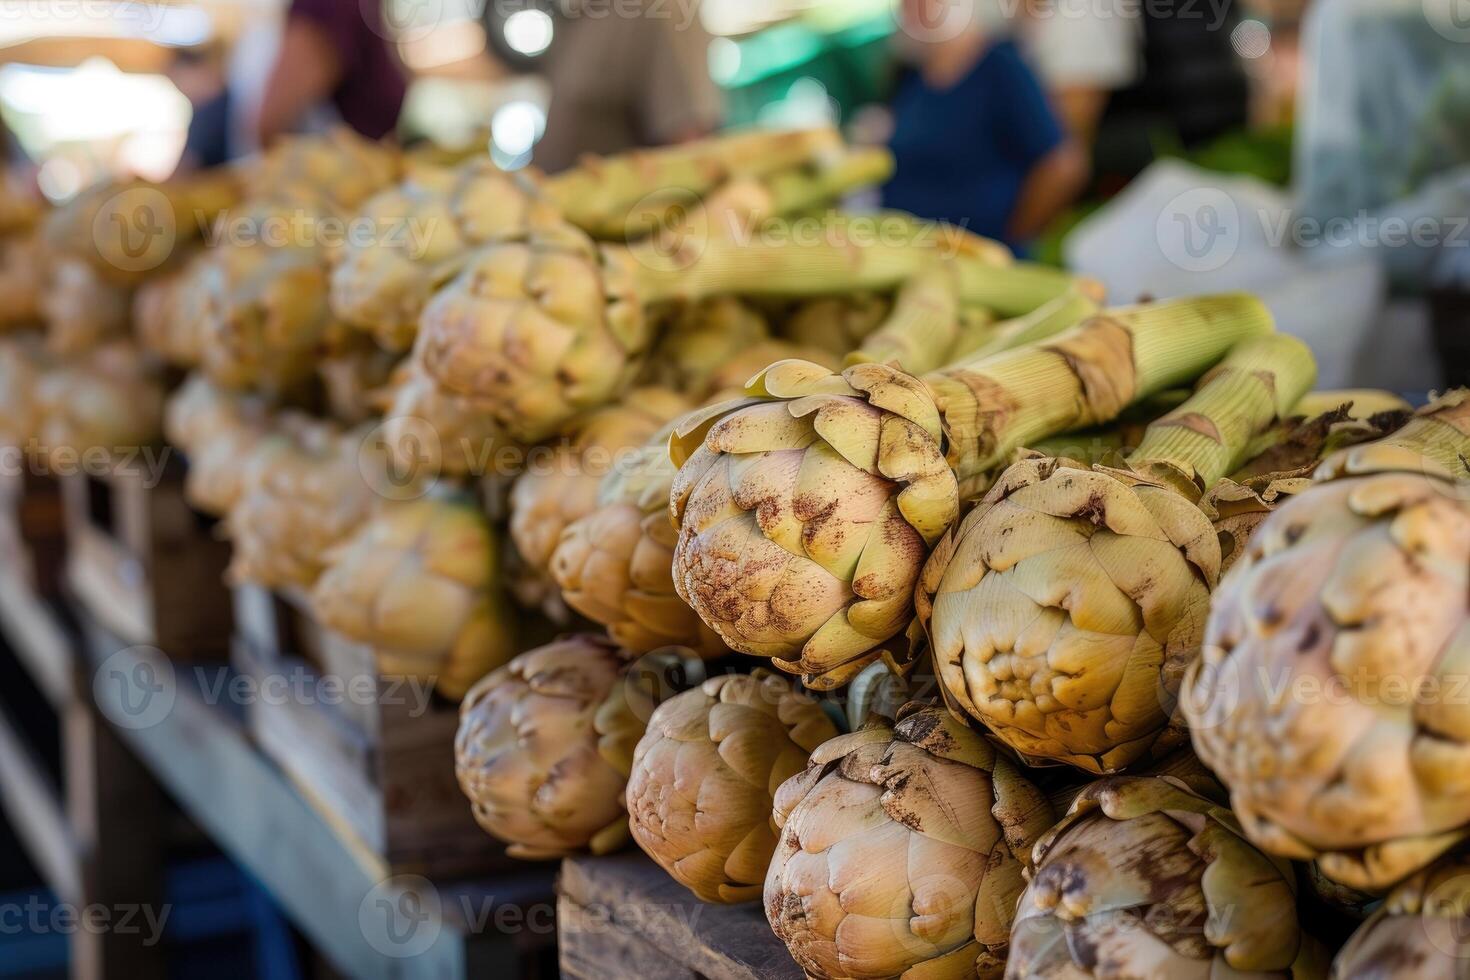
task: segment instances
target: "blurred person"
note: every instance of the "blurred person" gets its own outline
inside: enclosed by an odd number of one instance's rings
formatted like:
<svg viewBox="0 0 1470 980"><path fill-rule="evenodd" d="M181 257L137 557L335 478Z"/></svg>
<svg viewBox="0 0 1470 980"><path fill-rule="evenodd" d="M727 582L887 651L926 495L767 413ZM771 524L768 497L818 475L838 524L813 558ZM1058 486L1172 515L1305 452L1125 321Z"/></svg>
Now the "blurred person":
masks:
<svg viewBox="0 0 1470 980"><path fill-rule="evenodd" d="M1141 4L1136 0L1031 0L1020 26L1020 44L1069 131L1084 147L1090 148L1112 93L1134 84L1141 73L1143 36Z"/></svg>
<svg viewBox="0 0 1470 980"><path fill-rule="evenodd" d="M546 56L551 99L545 133L535 149L536 166L550 173L572 166L583 153L609 154L637 147L666 145L702 137L721 126L724 100L707 67L710 37L699 20L699 0L618 0L564 0Z"/></svg>
<svg viewBox="0 0 1470 980"><path fill-rule="evenodd" d="M166 76L189 101L192 111L184 148L177 170L184 172L223 165L231 159L230 134L231 100L226 80L222 51L214 45L176 49L165 72Z"/></svg>
<svg viewBox="0 0 1470 980"><path fill-rule="evenodd" d="M370 139L381 139L394 131L407 89L405 72L385 26L381 3L376 0L292 0L281 32L275 62L254 121L259 145L268 146L279 136L301 129L314 110L326 103L333 107L343 123Z"/></svg>
<svg viewBox="0 0 1470 980"><path fill-rule="evenodd" d="M902 0L901 36L912 65L902 76L894 105L894 130L890 143L897 165L895 177L884 189L884 206L959 225L1022 250L1073 198L1087 178L1087 159L1077 140L1066 131L1011 36L1013 26L998 0L979 0L969 5L956 5L947 0ZM964 20L956 24L956 10Z"/></svg>

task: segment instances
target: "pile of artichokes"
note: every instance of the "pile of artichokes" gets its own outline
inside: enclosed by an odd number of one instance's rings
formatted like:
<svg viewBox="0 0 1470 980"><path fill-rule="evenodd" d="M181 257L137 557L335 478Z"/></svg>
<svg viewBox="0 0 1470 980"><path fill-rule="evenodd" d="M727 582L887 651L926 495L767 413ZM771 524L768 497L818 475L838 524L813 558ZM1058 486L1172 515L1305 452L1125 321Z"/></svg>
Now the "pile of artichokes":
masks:
<svg viewBox="0 0 1470 980"><path fill-rule="evenodd" d="M287 141L253 161L195 177L100 186L51 211L0 193L0 444L41 468L167 441L188 463L185 495L232 543L231 578L295 598L327 632L372 651L382 674L414 677L460 708L453 763L470 811L512 856L536 861L635 845L702 903L754 903L810 978L1464 976L1470 843L1470 392L1448 392L1418 411L1385 392L1313 392L1315 362L1254 297L1234 293L1105 308L1098 284L1016 259L1000 245L900 214L852 215L833 205L888 175L892 161L824 129L725 135L690 145L588 159L559 176L501 171L485 153L406 152L340 131ZM321 231L344 221L371 233L333 242ZM125 236L142 226L163 231L141 251Z"/></svg>

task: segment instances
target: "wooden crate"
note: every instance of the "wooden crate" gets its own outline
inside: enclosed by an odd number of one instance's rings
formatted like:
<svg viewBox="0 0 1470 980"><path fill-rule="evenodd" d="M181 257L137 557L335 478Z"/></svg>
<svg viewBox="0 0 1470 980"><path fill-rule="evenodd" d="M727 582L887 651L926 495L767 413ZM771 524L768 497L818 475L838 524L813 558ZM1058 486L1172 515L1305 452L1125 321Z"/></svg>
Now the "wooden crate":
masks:
<svg viewBox="0 0 1470 980"><path fill-rule="evenodd" d="M31 472L23 463L18 469L5 468L0 474L0 554L5 554L8 567L14 578L41 598L55 598L60 595L66 548L66 535L60 482L56 478Z"/></svg>
<svg viewBox="0 0 1470 980"><path fill-rule="evenodd" d="M389 874L414 873L436 878L451 878L525 867L504 855L504 848L477 825L455 777L453 744L458 725L458 707L433 696L425 703L421 686L378 674L374 651L316 624L303 597L246 585L234 588L237 628L232 663L263 695L251 698L247 708L248 726L262 750L286 771L323 814L363 844L367 856Z"/></svg>
<svg viewBox="0 0 1470 980"><path fill-rule="evenodd" d="M172 455L155 487L141 466L122 467L104 476L80 473L62 478L68 550L65 579L72 596L105 628L131 644L156 646L174 659L189 661L224 661L229 655L233 608L223 576L229 561L229 546L215 534L214 522L190 508L183 496L183 464Z"/></svg>
<svg viewBox="0 0 1470 980"><path fill-rule="evenodd" d="M564 860L558 886L558 937L562 977L577 980L702 980L801 980L803 974L769 926L759 901L729 906L702 903L643 854L630 850L606 857L578 856Z"/></svg>

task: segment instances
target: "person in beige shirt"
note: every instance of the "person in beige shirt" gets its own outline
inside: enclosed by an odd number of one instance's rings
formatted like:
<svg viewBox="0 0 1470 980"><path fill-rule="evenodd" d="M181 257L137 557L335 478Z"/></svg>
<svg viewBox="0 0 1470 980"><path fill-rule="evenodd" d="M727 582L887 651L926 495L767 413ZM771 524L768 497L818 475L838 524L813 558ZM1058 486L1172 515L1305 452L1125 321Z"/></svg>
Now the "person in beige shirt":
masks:
<svg viewBox="0 0 1470 980"><path fill-rule="evenodd" d="M664 145L701 137L719 127L723 117L723 99L708 70L709 37L698 17L698 0L577 0L565 3L546 59L552 95L545 132L535 151L535 165L550 173L567 167L585 153L613 153L635 147Z"/></svg>

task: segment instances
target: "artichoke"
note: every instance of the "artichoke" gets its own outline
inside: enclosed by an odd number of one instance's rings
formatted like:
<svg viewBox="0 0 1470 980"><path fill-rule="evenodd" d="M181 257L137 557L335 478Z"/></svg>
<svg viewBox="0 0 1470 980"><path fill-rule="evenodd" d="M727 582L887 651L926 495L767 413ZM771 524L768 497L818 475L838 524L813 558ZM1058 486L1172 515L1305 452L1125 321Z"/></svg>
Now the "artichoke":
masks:
<svg viewBox="0 0 1470 980"><path fill-rule="evenodd" d="M348 215L355 214L373 195L399 178L403 161L398 151L390 146L363 138L345 126L338 126L325 133L290 137L277 142L270 150L247 164L244 170L244 190L247 201L279 204L289 209Z"/></svg>
<svg viewBox="0 0 1470 980"><path fill-rule="evenodd" d="M543 580L548 576L553 553L565 527L596 509L599 485L605 476L625 466L623 456L642 444L663 425L690 407L680 395L663 388L644 388L629 392L622 402L588 414L568 435L568 442L550 448L549 455L532 453L526 471L516 479L510 495L509 534L527 571Z"/></svg>
<svg viewBox="0 0 1470 980"><path fill-rule="evenodd" d="M331 307L345 323L370 331L380 345L394 351L411 347L421 312L434 291L455 275L469 250L489 242L521 238L535 230L556 226L558 215L549 203L541 200L513 176L499 171L486 157L472 158L453 170L417 166L402 184L379 193L365 204L360 219L370 223L374 232L363 240L349 243L337 260L331 276Z"/></svg>
<svg viewBox="0 0 1470 980"><path fill-rule="evenodd" d="M804 362L781 362L754 378L745 398L687 417L671 441L671 454L680 469L671 494L671 510L679 528L673 576L680 594L734 650L772 658L781 669L803 673L809 686L838 687L878 657L913 618L913 594L930 549L958 516L961 487L982 479L1020 446L1041 436L1114 418L1128 403L1191 379L1241 339L1271 330L1269 314L1249 297L1225 296L1121 310L1089 321L1051 342L916 378L885 365L857 365L839 376Z"/></svg>
<svg viewBox="0 0 1470 980"><path fill-rule="evenodd" d="M74 471L82 454L102 451L118 462L134 451L155 445L161 437L164 391L154 369L138 348L126 341L112 341L48 372L37 382L35 397L40 419L36 437L40 455L54 472Z"/></svg>
<svg viewBox="0 0 1470 980"><path fill-rule="evenodd" d="M1445 859L1397 886L1373 915L1352 936L1333 962L1332 977L1338 980L1369 978L1376 980L1463 980L1470 957L1470 937L1465 926L1470 919L1470 862L1464 854Z"/></svg>
<svg viewBox="0 0 1470 980"><path fill-rule="evenodd" d="M119 184L104 184L89 188L46 216L42 226L42 237L50 253L86 261L97 273L113 283L129 287L151 277L182 252L182 248L202 236L210 222L240 201L241 186L235 173L220 169L156 184L140 180Z"/></svg>
<svg viewBox="0 0 1470 980"><path fill-rule="evenodd" d="M1380 890L1409 876L1470 835L1470 717L1464 709L1463 681L1470 658L1466 597L1470 592L1470 506L1459 491L1470 449L1470 393L1460 390L1431 405L1395 435L1338 453L1318 468L1315 485L1291 498L1262 523L1213 599L1202 659L1187 675L1181 703L1199 756L1224 780L1244 828L1257 844L1282 857L1317 861L1324 875L1356 889Z"/></svg>
<svg viewBox="0 0 1470 980"><path fill-rule="evenodd" d="M598 854L614 851L627 841L628 823L623 801L634 749L655 706L654 697L630 672L633 660L608 641L594 636L572 636L522 654L481 680L464 698L455 747L457 777L482 828L510 845L508 854L525 859L555 858L585 849Z"/></svg>
<svg viewBox="0 0 1470 980"><path fill-rule="evenodd" d="M841 147L835 131L819 130L796 133L757 133L656 150L641 150L611 158L588 157L577 167L536 183L522 175L503 174L485 157L472 157L451 170L429 166L413 167L405 181L368 201L362 213L375 232L344 251L332 277L332 307L344 321L373 332L381 345L397 351L411 346L421 314L431 295L459 270L469 252L478 247L554 231L563 221L595 235L617 238L664 221L667 208L687 206L688 195L698 197L735 176L757 176L810 162L817 155Z"/></svg>
<svg viewBox="0 0 1470 980"><path fill-rule="evenodd" d="M130 297L126 290L102 278L92 265L78 259L62 257L50 264L50 282L41 297L41 309L47 323L48 342L54 351L63 356L79 354L110 340L125 338L130 328Z"/></svg>
<svg viewBox="0 0 1470 980"><path fill-rule="evenodd" d="M200 511L219 517L225 516L241 497L251 456L268 433L264 406L254 399L218 389L201 375L194 374L170 397L165 407L164 432L167 441L187 454L189 463L184 489L186 500Z"/></svg>
<svg viewBox="0 0 1470 980"><path fill-rule="evenodd" d="M785 338L795 344L825 351L831 356L839 358L856 349L887 320L891 308L890 295L870 292L852 292L840 295L823 297L799 303L788 313L779 332Z"/></svg>
<svg viewBox="0 0 1470 980"><path fill-rule="evenodd" d="M736 359L749 364L744 356L748 351L769 346L770 336L767 320L753 307L738 298L726 296L692 304L677 311L649 359L648 367L641 379L645 383L668 387L701 401L721 388L730 363ZM740 383L771 360L755 366Z"/></svg>
<svg viewBox="0 0 1470 980"><path fill-rule="evenodd" d="M179 269L161 274L140 285L133 295L131 314L133 326L140 344L147 350L172 365L187 369L197 368L203 358L201 322L204 296L201 270L209 259L200 253Z"/></svg>
<svg viewBox="0 0 1470 980"><path fill-rule="evenodd" d="M330 556L330 565L316 582L311 599L313 612L323 625L353 640L374 647L382 673L417 677L434 682L438 692L458 701L478 679L507 662L514 653L514 629L497 582L497 546L492 528L476 507L459 500L421 499L385 504Z"/></svg>
<svg viewBox="0 0 1470 980"><path fill-rule="evenodd" d="M334 336L335 323L327 306L328 251L319 242L296 238L271 244L250 240L220 244L211 250L206 263L198 272L202 367L216 383L233 388L253 388L289 391L310 380L318 358ZM291 212L259 207L246 218L267 229L276 221L291 218Z"/></svg>
<svg viewBox="0 0 1470 980"><path fill-rule="evenodd" d="M401 357L364 340L350 341L318 362L316 370L325 398L325 407L330 418L350 426L364 422L378 415L384 387L388 384Z"/></svg>
<svg viewBox="0 0 1470 980"><path fill-rule="evenodd" d="M784 783L776 793L774 819L782 833L765 882L764 905L772 928L810 978L1000 977L1017 900L1024 886L1022 869L1032 846L1053 820L1046 797L1023 777L1016 766L941 708L911 703L893 726L877 721L857 732L828 741L813 752L807 769Z"/></svg>
<svg viewBox="0 0 1470 980"><path fill-rule="evenodd" d="M847 288L893 289L931 262L944 243L916 232L905 243L852 247L827 242L814 246L786 241L748 243L693 236L677 249L650 242L630 247L597 244L571 227L520 242L493 245L472 256L459 276L437 294L423 313L417 351L426 370L448 389L466 396L493 414L511 436L529 444L548 438L578 414L612 400L634 376L656 333L648 307L728 293L803 296ZM1071 281L1061 274L1036 268L996 266L991 252L976 241L961 242L961 298L977 302L1040 302L1064 290ZM844 231L843 222L832 223L833 237Z"/></svg>
<svg viewBox="0 0 1470 980"><path fill-rule="evenodd" d="M1252 438L1286 414L1316 376L1311 354L1298 340L1272 335L1242 344L1213 372L1193 397L1150 426L1126 468L1086 467L1061 458L1030 458L1013 465L935 553L924 573L919 609L943 684L956 703L1028 760L1064 762L1092 772L1113 772L1153 752L1168 723L1182 670L1196 657L1221 560L1216 530L1197 504L1201 492L1238 464Z"/></svg>
<svg viewBox="0 0 1470 980"><path fill-rule="evenodd" d="M505 438L499 427L487 413L475 409L464 399L443 389L410 358L395 369L385 393L384 420L381 431L386 454L396 474L411 476L418 474L455 477L482 474L494 468L499 450L516 447Z"/></svg>
<svg viewBox="0 0 1470 980"><path fill-rule="evenodd" d="M1141 980L1171 980L1178 977L1322 977L1326 971L1325 951L1302 927L1297 918L1295 873L1289 863L1263 854L1248 842L1231 813L1171 778L1113 777L1087 786L1062 820L1035 845L1034 860L1012 929L1007 978L1131 977Z"/></svg>
<svg viewBox="0 0 1470 980"><path fill-rule="evenodd" d="M35 326L42 321L43 288L45 281L45 260L38 239L33 236L21 236L0 241L0 331Z"/></svg>
<svg viewBox="0 0 1470 980"><path fill-rule="evenodd" d="M759 669L752 676L730 675L709 679L699 688L678 694L657 707L635 752L626 797L634 841L667 872L706 902L735 903L759 898L778 836L771 815L774 795L781 784L804 769L812 751L839 733L820 705L779 676Z"/></svg>
<svg viewBox="0 0 1470 980"><path fill-rule="evenodd" d="M310 588L327 566L330 552L368 519L377 500L363 468L380 464L356 433L345 433L325 423L304 423L296 433L280 432L262 441L247 460L241 493L226 518L225 528L234 548L228 574L234 582L249 581L271 589Z"/></svg>

